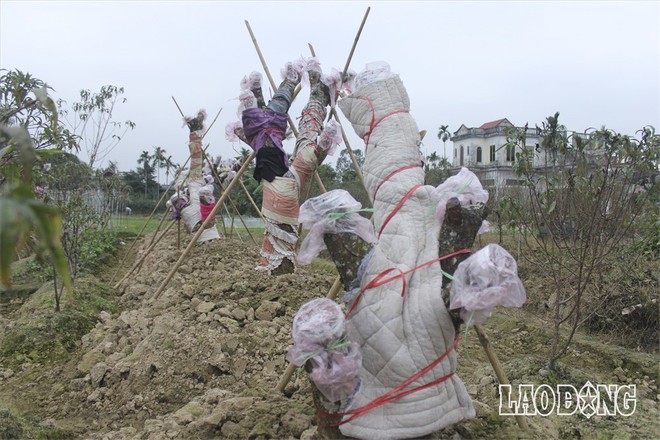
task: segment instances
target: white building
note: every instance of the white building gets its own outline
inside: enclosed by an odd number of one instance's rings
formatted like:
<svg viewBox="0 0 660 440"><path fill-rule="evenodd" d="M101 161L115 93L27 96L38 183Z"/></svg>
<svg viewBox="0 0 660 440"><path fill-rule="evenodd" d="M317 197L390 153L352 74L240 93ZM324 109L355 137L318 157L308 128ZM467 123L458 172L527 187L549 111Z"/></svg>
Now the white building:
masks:
<svg viewBox="0 0 660 440"><path fill-rule="evenodd" d="M483 186L497 191L508 186L520 186L520 180L513 171L512 167L516 159L516 153L520 153L520 147L510 146L506 148L507 138L507 130L515 127L508 119L504 118L482 124L480 127L470 128L462 124L450 139L453 144L453 157L452 164L456 171L462 167L467 167L478 176ZM533 148L541 141L535 129L528 129L526 136L526 145ZM543 158L535 157L535 165L540 162Z"/></svg>

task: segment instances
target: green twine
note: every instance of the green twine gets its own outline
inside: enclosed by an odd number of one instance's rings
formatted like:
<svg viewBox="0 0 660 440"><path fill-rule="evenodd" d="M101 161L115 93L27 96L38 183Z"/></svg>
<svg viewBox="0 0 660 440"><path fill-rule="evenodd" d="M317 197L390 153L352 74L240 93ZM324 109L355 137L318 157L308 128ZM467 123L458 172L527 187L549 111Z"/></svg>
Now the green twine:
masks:
<svg viewBox="0 0 660 440"><path fill-rule="evenodd" d="M374 208L362 208L364 209L355 210L351 210L344 212L333 212L328 214L327 217L327 222L329 223L337 220L347 215L352 214L363 212L374 212Z"/></svg>
<svg viewBox="0 0 660 440"><path fill-rule="evenodd" d="M328 352L344 347L352 343L350 341L341 341L341 342L313 352L302 354L295 359L296 363L300 363L304 364L310 359L320 354L325 351Z"/></svg>

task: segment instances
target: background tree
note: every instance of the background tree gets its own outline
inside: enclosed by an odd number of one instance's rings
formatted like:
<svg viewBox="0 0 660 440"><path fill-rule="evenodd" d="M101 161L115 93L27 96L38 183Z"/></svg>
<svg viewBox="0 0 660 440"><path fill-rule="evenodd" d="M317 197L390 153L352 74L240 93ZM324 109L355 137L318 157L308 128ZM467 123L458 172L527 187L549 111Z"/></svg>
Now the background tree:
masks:
<svg viewBox="0 0 660 440"><path fill-rule="evenodd" d="M39 257L48 255L68 289L71 285L66 259L60 242L62 219L58 210L38 199L34 188L43 161L55 156L54 152L64 149L76 149L76 138L61 126L55 103L48 95L49 88L44 82L18 70L8 71L3 69L0 78L0 282L8 287L11 281L11 265L19 251L29 243L32 236L36 236L36 245L34 249Z"/></svg>
<svg viewBox="0 0 660 440"><path fill-rule="evenodd" d="M557 113L536 129L542 140L535 148L525 144L527 128L511 130L507 146L514 145L522 152L517 154L515 170L525 183L525 197L507 201L526 247L523 256L533 264L545 268L542 272L547 279L546 284L552 286L552 293L546 302L552 313L553 336L549 357L549 368L556 369L556 361L566 354L577 330L600 310L615 300L614 294L605 285L618 282L626 276L640 256L637 241L648 241L643 235L644 228L643 213L653 207L658 188L642 178L658 174L660 154L660 138L652 128L643 128L639 140L604 129L582 134L569 134L559 122ZM564 337L559 330L568 325L568 334ZM618 280L614 275L618 271L621 276ZM619 308L614 317L622 315Z"/></svg>
<svg viewBox="0 0 660 440"><path fill-rule="evenodd" d="M144 150L141 154L138 159L138 165L142 164L142 167L137 169L142 171L144 186L144 193L145 199L147 196L148 184L150 180L153 180L153 168L151 165L152 156L150 155L148 151Z"/></svg>
<svg viewBox="0 0 660 440"><path fill-rule="evenodd" d="M180 169L180 165L176 164L172 161L172 157L170 154L164 161L163 165L165 169L166 173L166 181L167 185L171 185L170 178L169 180L170 171L174 170L178 170L179 167Z"/></svg>
<svg viewBox="0 0 660 440"><path fill-rule="evenodd" d="M72 104L71 109L72 113L69 120L68 110L61 109L66 105L66 101L60 100L58 104L71 129L80 139L81 144L88 156L88 165L93 168L103 161L112 150L116 147L128 130L132 130L136 126L132 121L126 120L122 122L115 120L115 113L117 104L124 104L127 100L123 97L124 89L113 85L104 85L98 93L93 93L89 90L80 90L80 100Z"/></svg>
<svg viewBox="0 0 660 440"><path fill-rule="evenodd" d="M166 160L165 155L166 151L162 148L158 146L153 147L154 152L152 156L152 167L154 167L156 171L157 175L156 181L160 186L160 169L163 168Z"/></svg>
<svg viewBox="0 0 660 440"><path fill-rule="evenodd" d="M448 130L449 125L441 125L439 128L438 137L443 143L443 154L445 158L447 158L446 149L446 141L450 139L451 135L451 134Z"/></svg>
<svg viewBox="0 0 660 440"><path fill-rule="evenodd" d="M55 102L48 95L48 91L52 89L41 80L19 70L8 71L0 68L0 124L7 127L22 127L27 133L30 139L29 145L21 144L24 148L23 152L34 151L36 163L43 163L52 152L43 151L47 149L56 150L78 150L77 137L63 126L59 118ZM7 133L4 138L5 142L3 152L0 156L0 184L7 181L8 176L23 167L24 163L19 156L19 145L10 143L11 135ZM22 133L12 129L14 133L22 139Z"/></svg>
<svg viewBox="0 0 660 440"><path fill-rule="evenodd" d="M336 171L339 178L342 183L352 182L358 179L357 173L355 170L353 163L347 150L343 149L340 154L336 164ZM362 150L358 149L352 151L361 170L363 169L365 159Z"/></svg>

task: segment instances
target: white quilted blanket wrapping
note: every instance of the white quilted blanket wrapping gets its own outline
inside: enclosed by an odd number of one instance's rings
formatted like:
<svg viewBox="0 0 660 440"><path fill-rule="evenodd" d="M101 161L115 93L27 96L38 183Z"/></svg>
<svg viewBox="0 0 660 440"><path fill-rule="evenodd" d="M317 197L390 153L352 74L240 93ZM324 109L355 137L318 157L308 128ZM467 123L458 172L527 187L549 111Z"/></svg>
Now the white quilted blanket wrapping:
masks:
<svg viewBox="0 0 660 440"><path fill-rule="evenodd" d="M448 350L454 341L455 334L451 320L441 298L441 264L437 262L405 275L407 290L402 298L402 281L398 279L378 287L366 290L349 317L348 326L349 337L360 345L363 357L361 374L362 386L351 408L358 408L392 390L430 364ZM419 166L395 174L376 191L386 177L400 168L420 163L417 145L419 130L409 112L409 99L401 80L396 76L369 84L350 96L340 100L338 105L361 138L369 131L372 121L379 121L368 139L364 172L367 189L373 202L375 232L379 232L387 218L410 189L423 183L424 173ZM474 409L463 383L456 374L446 381L377 407L341 426L343 435L366 439L391 439L423 436L474 415ZM404 272L438 257L438 237L440 225L433 214L437 201L430 186L420 186L405 202L399 210L387 223L376 245L375 252L361 281L362 288L382 272L391 268L397 268ZM452 351L439 365L406 388L415 388L456 371L456 354Z"/></svg>

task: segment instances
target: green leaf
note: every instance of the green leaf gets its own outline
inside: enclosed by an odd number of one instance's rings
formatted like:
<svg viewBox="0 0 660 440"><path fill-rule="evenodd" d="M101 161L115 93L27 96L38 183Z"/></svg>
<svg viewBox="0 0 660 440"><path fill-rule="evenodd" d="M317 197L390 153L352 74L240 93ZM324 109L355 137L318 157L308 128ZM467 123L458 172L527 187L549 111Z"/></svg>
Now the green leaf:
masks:
<svg viewBox="0 0 660 440"><path fill-rule="evenodd" d="M550 214L555 210L556 206L556 201L553 201L548 209L547 213Z"/></svg>
<svg viewBox="0 0 660 440"><path fill-rule="evenodd" d="M10 286L10 271L18 234L18 222L16 221L18 204L9 198L4 197L0 197L0 279L5 286Z"/></svg>

